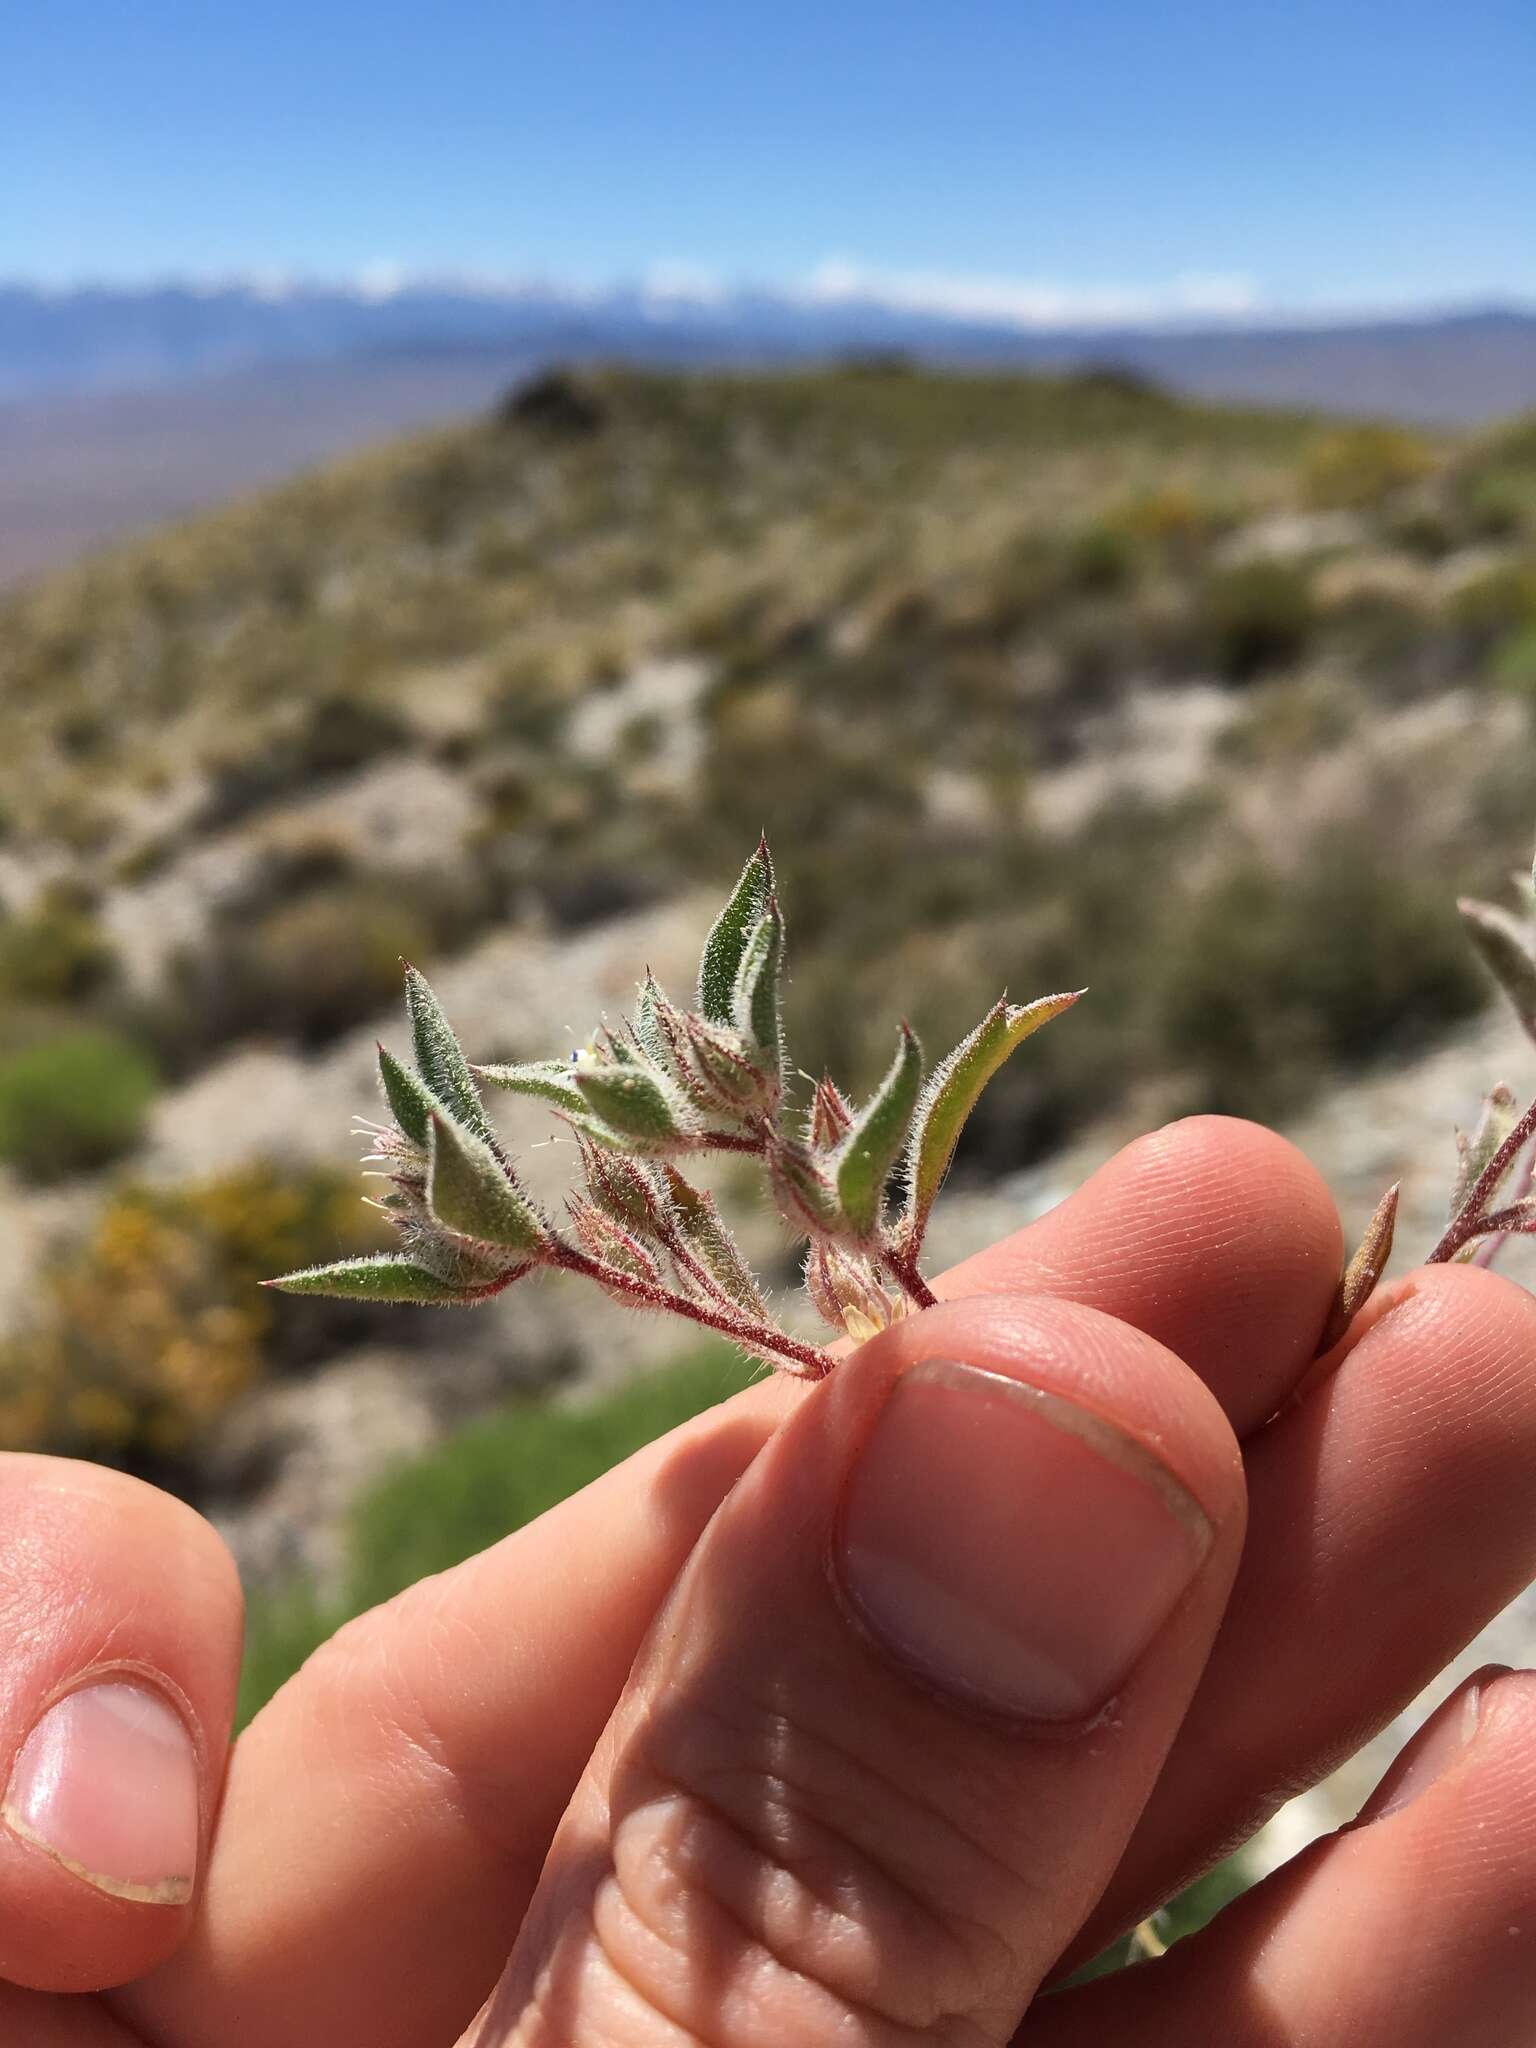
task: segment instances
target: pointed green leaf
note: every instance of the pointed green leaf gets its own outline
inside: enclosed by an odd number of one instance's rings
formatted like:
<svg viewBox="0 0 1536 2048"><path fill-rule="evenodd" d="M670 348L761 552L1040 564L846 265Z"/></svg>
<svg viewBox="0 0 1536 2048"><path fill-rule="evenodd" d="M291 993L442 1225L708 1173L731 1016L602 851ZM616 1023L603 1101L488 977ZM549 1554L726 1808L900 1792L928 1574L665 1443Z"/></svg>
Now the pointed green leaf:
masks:
<svg viewBox="0 0 1536 2048"><path fill-rule="evenodd" d="M1511 1003L1526 1034L1536 1039L1536 964L1528 931L1523 923L1496 906L1465 897L1457 904L1473 945Z"/></svg>
<svg viewBox="0 0 1536 2048"><path fill-rule="evenodd" d="M691 1096L704 1107L734 1111L746 1104L761 1100L765 1093L765 1077L760 1067L747 1057L734 1035L692 1016L685 1019L686 1041L694 1063L692 1071L684 1077L684 1084Z"/></svg>
<svg viewBox="0 0 1536 2048"><path fill-rule="evenodd" d="M766 1317L767 1307L757 1283L724 1222L711 1193L696 1188L673 1168L665 1168L673 1218L688 1248L731 1301L756 1316Z"/></svg>
<svg viewBox="0 0 1536 2048"><path fill-rule="evenodd" d="M571 1220L583 1245L593 1257L653 1286L660 1282L661 1269L645 1246L617 1220L583 1197L577 1196L568 1204Z"/></svg>
<svg viewBox="0 0 1536 2048"><path fill-rule="evenodd" d="M908 1155L908 1191L904 1226L910 1251L917 1251L935 1198L951 1164L961 1131L990 1079L1019 1045L1044 1024L1073 1006L1083 991L1045 997L1020 1008L1001 1000L976 1029L949 1054L931 1076L915 1119Z"/></svg>
<svg viewBox="0 0 1536 2048"><path fill-rule="evenodd" d="M660 1079L639 1066L620 1068L579 1066L571 1071L584 1105L613 1131L651 1146L684 1137L686 1129L681 1103Z"/></svg>
<svg viewBox="0 0 1536 2048"><path fill-rule="evenodd" d="M378 1061L381 1081L388 1106L401 1132L425 1150L431 1116L438 1106L437 1101L417 1075L379 1044Z"/></svg>
<svg viewBox="0 0 1536 2048"><path fill-rule="evenodd" d="M801 1235L834 1232L844 1224L835 1187L823 1161L817 1159L807 1147L779 1131L771 1133L766 1163L779 1212Z"/></svg>
<svg viewBox="0 0 1536 2048"><path fill-rule="evenodd" d="M447 1230L478 1243L523 1254L539 1255L548 1243L549 1230L532 1200L514 1181L492 1148L482 1139L438 1112L434 1114L430 1125L427 1203L434 1217Z"/></svg>
<svg viewBox="0 0 1536 2048"><path fill-rule="evenodd" d="M878 1224L885 1185L902 1148L922 1087L923 1059L920 1044L904 1022L893 1063L870 1102L859 1112L832 1159L839 1204L845 1218L859 1236L869 1236Z"/></svg>
<svg viewBox="0 0 1536 2048"><path fill-rule="evenodd" d="M507 1064L476 1065L471 1072L486 1083L514 1092L549 1101L564 1110L580 1113L586 1106L574 1082L575 1068L569 1061L549 1060L545 1061Z"/></svg>
<svg viewBox="0 0 1536 2048"><path fill-rule="evenodd" d="M675 1027L669 1028L670 1020L678 1017L649 970L640 990L634 1025L635 1038L641 1050L654 1066L674 1079L679 1078L674 1033Z"/></svg>
<svg viewBox="0 0 1536 2048"><path fill-rule="evenodd" d="M594 1204L617 1222L643 1237L653 1233L668 1207L666 1184L661 1178L659 1169L631 1156L582 1143L583 1162L589 1194Z"/></svg>
<svg viewBox="0 0 1536 2048"><path fill-rule="evenodd" d="M828 1075L817 1084L807 1122L807 1140L814 1151L828 1152L834 1149L850 1128L853 1120L852 1108Z"/></svg>
<svg viewBox="0 0 1536 2048"><path fill-rule="evenodd" d="M474 1298L462 1288L434 1274L402 1254L381 1254L305 1269L265 1283L276 1290L295 1295L312 1295L360 1301L448 1305Z"/></svg>
<svg viewBox="0 0 1536 2048"><path fill-rule="evenodd" d="M463 1052L428 982L413 966L406 965L406 992L418 1070L429 1091L458 1122L489 1142L493 1135Z"/></svg>
<svg viewBox="0 0 1536 2048"><path fill-rule="evenodd" d="M772 1077L776 1079L783 1073L784 1053L781 1013L781 990L784 955L784 924L775 899L770 899L766 912L753 927L746 939L733 991L731 1020L749 1047L771 1064Z"/></svg>
<svg viewBox="0 0 1536 2048"><path fill-rule="evenodd" d="M706 940L699 971L698 1007L707 1020L728 1025L732 1020L732 999L738 971L749 933L765 913L773 887L773 868L766 842L762 840L745 867L730 898L716 920Z"/></svg>

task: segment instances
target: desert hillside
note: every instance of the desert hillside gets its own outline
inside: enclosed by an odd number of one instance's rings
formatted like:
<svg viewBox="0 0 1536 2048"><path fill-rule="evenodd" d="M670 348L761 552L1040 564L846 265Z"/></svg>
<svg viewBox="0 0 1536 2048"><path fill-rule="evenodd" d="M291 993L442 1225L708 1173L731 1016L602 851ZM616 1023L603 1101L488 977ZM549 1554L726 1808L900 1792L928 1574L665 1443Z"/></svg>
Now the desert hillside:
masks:
<svg viewBox="0 0 1536 2048"><path fill-rule="evenodd" d="M644 964L684 986L712 903L762 826L775 844L794 945L791 1035L802 1063L866 1088L906 1013L936 1056L996 995L1091 984L1092 997L1017 1060L987 1098L956 1183L979 1191L1111 1132L1198 1107L1303 1121L1350 1074L1367 1090L1475 1019L1488 993L1456 929L1455 893L1498 890L1528 847L1536 753L1536 429L1529 423L1462 438L1183 403L1129 376L941 376L878 357L834 370L770 375L554 374L468 424L408 441L80 565L0 607L6 745L0 763L0 1154L6 1162L0 1426L5 1438L121 1457L221 1504L261 1569L313 1541L313 1473L261 1533L247 1515L327 1399L346 1454L332 1490L520 1382L620 1370L626 1340L553 1288L474 1322L279 1304L253 1288L263 1272L371 1239L351 1166L350 1115L370 1105L373 1036L397 1036L398 956L429 968L480 1058L557 1052L623 1006Z"/></svg>

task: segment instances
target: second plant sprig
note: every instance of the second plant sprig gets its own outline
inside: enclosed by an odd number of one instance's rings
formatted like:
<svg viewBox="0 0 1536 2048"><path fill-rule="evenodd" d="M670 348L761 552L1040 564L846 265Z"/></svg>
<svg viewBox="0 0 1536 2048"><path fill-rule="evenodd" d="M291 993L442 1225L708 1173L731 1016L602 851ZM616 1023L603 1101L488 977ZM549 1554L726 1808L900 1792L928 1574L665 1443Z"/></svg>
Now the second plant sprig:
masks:
<svg viewBox="0 0 1536 2048"><path fill-rule="evenodd" d="M539 1269L582 1274L628 1305L667 1310L725 1334L752 1356L804 1378L824 1377L833 1357L782 1328L707 1192L686 1178L681 1161L716 1151L756 1156L778 1215L806 1245L805 1285L818 1314L832 1330L862 1340L932 1298L919 1264L930 1214L966 1120L989 1080L1026 1037L1071 1006L1080 992L1049 996L1020 1008L1001 1000L930 1075L917 1038L903 1023L890 1067L869 1101L857 1108L825 1077L802 1112L790 1103L783 1012L785 929L767 843L759 844L705 941L694 1008L678 1008L647 973L634 1017L564 1060L471 1067L424 977L405 971L415 1065L379 1049L380 1080L392 1121L366 1127L371 1159L391 1183L381 1203L403 1240L400 1252L308 1269L272 1283L288 1292L447 1305L483 1302ZM524 1188L485 1114L478 1082L542 1100L575 1136L580 1175L559 1228Z"/></svg>
<svg viewBox="0 0 1536 2048"><path fill-rule="evenodd" d="M1536 1100L1519 1112L1515 1093L1503 1082L1488 1090L1472 1133L1455 1132L1457 1159L1445 1230L1426 1258L1428 1264L1455 1262L1491 1266L1510 1236L1536 1234ZM1457 905L1474 948L1512 1006L1527 1038L1536 1044L1536 942L1531 921L1536 872L1516 879L1526 899L1525 916L1515 916L1500 906L1467 897ZM1341 1281L1319 1349L1325 1354L1342 1336L1375 1289L1391 1254L1400 1191L1395 1184L1381 1200Z"/></svg>

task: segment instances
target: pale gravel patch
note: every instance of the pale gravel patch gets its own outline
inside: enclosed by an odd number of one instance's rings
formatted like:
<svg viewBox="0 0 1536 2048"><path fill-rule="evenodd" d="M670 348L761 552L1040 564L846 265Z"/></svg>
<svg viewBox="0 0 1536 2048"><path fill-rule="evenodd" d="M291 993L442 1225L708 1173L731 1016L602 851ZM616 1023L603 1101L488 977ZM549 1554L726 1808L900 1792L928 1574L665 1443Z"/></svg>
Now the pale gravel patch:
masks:
<svg viewBox="0 0 1536 2048"><path fill-rule="evenodd" d="M621 756L625 732L642 724L651 728L655 749L646 765L659 785L684 789L699 766L705 738L696 709L713 676L710 665L694 657L644 660L611 689L589 689L573 710L565 737L572 757L601 765Z"/></svg>
<svg viewBox="0 0 1536 2048"><path fill-rule="evenodd" d="M1132 798L1166 806L1200 786L1209 771L1220 737L1247 712L1240 694L1212 683L1194 683L1183 686L1143 687L1126 704L1088 726L1080 737L1080 758L1059 769L1039 774L1031 783L1026 804L1032 821L1049 836L1064 837L1079 830L1114 800Z"/></svg>
<svg viewBox="0 0 1536 2048"><path fill-rule="evenodd" d="M544 1059L580 1044L605 1017L615 1023L632 1008L639 977L647 961L677 996L690 995L700 937L718 905L712 893L698 892L572 934L502 931L453 960L422 963L446 1012L472 1056ZM171 1183L231 1170L256 1156L310 1164L355 1161L359 1148L350 1133L353 1114L378 1114L376 1040L405 1051L409 1040L402 1003L307 1060L283 1048L251 1046L231 1053L158 1102L139 1168L150 1179ZM491 1093L491 1109L510 1129L520 1114L515 1098ZM533 1130L546 1133L550 1123L541 1111Z"/></svg>
<svg viewBox="0 0 1536 2048"><path fill-rule="evenodd" d="M462 777L430 759L400 755L385 758L310 797L264 809L259 816L205 839L143 883L117 887L106 894L101 907L102 923L122 958L129 986L146 995L158 991L177 955L200 944L221 907L250 885L265 858L311 841L339 846L359 872L453 872L483 818L483 806Z"/></svg>

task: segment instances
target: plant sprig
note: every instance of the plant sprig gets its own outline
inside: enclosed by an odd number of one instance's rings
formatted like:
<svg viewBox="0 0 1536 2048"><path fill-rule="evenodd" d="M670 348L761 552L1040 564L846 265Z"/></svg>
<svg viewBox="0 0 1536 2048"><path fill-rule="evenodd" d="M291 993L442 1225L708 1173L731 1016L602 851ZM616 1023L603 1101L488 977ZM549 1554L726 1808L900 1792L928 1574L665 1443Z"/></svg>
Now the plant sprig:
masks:
<svg viewBox="0 0 1536 2048"><path fill-rule="evenodd" d="M371 1162L391 1184L379 1203L401 1236L401 1251L307 1269L268 1283L290 1293L449 1305L478 1304L541 1269L581 1274L627 1305L670 1311L729 1337L751 1356L803 1378L823 1378L834 1362L829 1351L792 1335L773 1314L709 1193L686 1179L679 1161L719 1151L755 1156L780 1219L805 1243L805 1289L824 1323L859 1340L935 1299L920 1268L929 1217L965 1124L989 1080L1024 1040L1076 1002L1081 990L1014 1007L1002 999L930 1075L918 1039L903 1022L891 1066L867 1103L857 1108L825 1077L803 1112L790 1101L784 1024L785 928L767 842L759 843L704 943L694 1008L679 1008L647 972L633 1017L562 1060L471 1066L424 976L405 967L414 1066L379 1047L380 1083L391 1121L363 1124ZM480 1083L540 1100L573 1134L580 1175L559 1227L526 1191L484 1111Z"/></svg>
<svg viewBox="0 0 1536 2048"><path fill-rule="evenodd" d="M538 1270L581 1274L627 1305L669 1311L725 1335L755 1358L805 1379L825 1376L832 1354L783 1328L708 1193L685 1178L680 1160L723 1151L757 1158L777 1214L803 1244L806 1294L831 1330L861 1341L935 1298L920 1267L927 1225L965 1124L989 1081L1026 1038L1078 1001L1081 990L1014 1007L1003 998L930 1074L916 1035L902 1022L891 1065L867 1103L856 1107L824 1076L803 1112L790 1101L783 1010L786 934L767 842L760 842L705 940L693 1009L676 1006L647 971L633 1017L563 1059L475 1067L467 1060L427 980L410 965L405 970L414 1065L379 1047L380 1083L391 1121L362 1123L371 1162L391 1184L379 1203L400 1234L400 1251L315 1267L266 1283L292 1293L438 1305L479 1304ZM1536 1101L1522 1113L1503 1083L1489 1091L1472 1134L1456 1133L1458 1163L1447 1226L1427 1261L1491 1264L1509 1235L1536 1233ZM482 1083L541 1101L572 1132L581 1175L560 1228L525 1190L483 1108ZM1459 906L1472 941L1536 1043L1536 937L1529 918L1467 898ZM1319 1353L1340 1341L1379 1283L1393 1248L1399 1189L1385 1194L1340 1280Z"/></svg>

